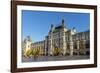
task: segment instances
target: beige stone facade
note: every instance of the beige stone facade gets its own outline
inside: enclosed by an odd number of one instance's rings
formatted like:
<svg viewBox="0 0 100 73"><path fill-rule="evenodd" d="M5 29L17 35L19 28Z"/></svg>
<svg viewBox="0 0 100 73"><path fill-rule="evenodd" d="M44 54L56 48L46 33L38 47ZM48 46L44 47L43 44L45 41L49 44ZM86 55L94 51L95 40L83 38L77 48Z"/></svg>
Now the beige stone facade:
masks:
<svg viewBox="0 0 100 73"><path fill-rule="evenodd" d="M32 42L30 46L32 50L33 49L39 49L40 51L40 55L46 55L50 56L51 54L51 56L56 55L71 55L69 56L78 55L89 55L90 51L89 48L90 50L90 38L89 34L90 36L90 32L91 31L87 30L83 32L77 32L74 26L72 29L68 29L67 25L66 27L65 24L64 19L62 19L62 21L60 25L55 27L52 23L51 28L48 34L45 38L45 40L37 42Z"/></svg>

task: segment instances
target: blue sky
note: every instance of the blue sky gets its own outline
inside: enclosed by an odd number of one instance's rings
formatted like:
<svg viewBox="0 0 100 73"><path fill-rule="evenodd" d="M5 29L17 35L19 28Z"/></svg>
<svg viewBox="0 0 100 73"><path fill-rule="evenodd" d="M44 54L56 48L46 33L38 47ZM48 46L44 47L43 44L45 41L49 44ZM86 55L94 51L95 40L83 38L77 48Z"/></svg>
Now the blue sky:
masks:
<svg viewBox="0 0 100 73"><path fill-rule="evenodd" d="M72 29L74 27L76 28L77 32L80 32L88 30L90 27L90 14L88 13L79 13L71 12L73 13L69 12L52 12L48 11L50 12L46 11L36 11L26 10L22 10L22 33L23 39L27 36L31 36L33 42L40 41L44 39L47 34L48 36L48 33L50 29L51 24L54 24L54 26L57 26L61 24L62 17L65 21L65 25L68 29Z"/></svg>

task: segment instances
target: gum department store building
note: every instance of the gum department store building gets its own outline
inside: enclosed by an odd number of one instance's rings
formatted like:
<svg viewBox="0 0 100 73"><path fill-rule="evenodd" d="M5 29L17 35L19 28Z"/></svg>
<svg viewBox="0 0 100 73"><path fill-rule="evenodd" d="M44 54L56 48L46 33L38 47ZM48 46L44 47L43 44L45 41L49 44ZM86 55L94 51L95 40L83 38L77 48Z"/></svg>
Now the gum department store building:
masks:
<svg viewBox="0 0 100 73"><path fill-rule="evenodd" d="M55 25L51 25L51 28L48 34L45 38L45 40L36 42L32 42L31 38L29 36L24 40L23 45L24 45L23 48L26 51L30 49L37 50L38 48L39 52L39 55L48 55L48 56L52 55L50 56L54 55L54 50L57 48L60 50L59 55L89 55L90 53L90 35L89 37L90 32L89 30L82 32L78 32L77 34L75 27L73 29L69 29L65 26L64 19L62 19L62 21L60 25L55 27L53 26Z"/></svg>

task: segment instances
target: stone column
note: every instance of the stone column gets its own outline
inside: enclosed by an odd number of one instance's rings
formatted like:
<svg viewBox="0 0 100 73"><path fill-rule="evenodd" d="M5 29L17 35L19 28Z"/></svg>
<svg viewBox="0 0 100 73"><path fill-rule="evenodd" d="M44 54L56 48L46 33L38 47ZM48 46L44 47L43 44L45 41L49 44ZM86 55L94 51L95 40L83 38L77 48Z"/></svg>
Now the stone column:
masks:
<svg viewBox="0 0 100 73"><path fill-rule="evenodd" d="M46 56L47 54L47 45L48 47L47 43L47 39L45 37L44 46L44 50L45 48L44 53Z"/></svg>
<svg viewBox="0 0 100 73"><path fill-rule="evenodd" d="M63 32L63 55L67 54L66 53L66 41L65 32Z"/></svg>
<svg viewBox="0 0 100 73"><path fill-rule="evenodd" d="M73 42L71 40L70 45L70 55L73 56Z"/></svg>
<svg viewBox="0 0 100 73"><path fill-rule="evenodd" d="M84 45L83 49L85 55L86 53L86 40L83 40L83 47Z"/></svg>
<svg viewBox="0 0 100 73"><path fill-rule="evenodd" d="M73 45L74 47L72 39L72 34L70 37L70 55L73 56Z"/></svg>
<svg viewBox="0 0 100 73"><path fill-rule="evenodd" d="M50 55L53 55L53 50L52 52L53 47L52 46L52 35L51 33L50 44Z"/></svg>
<svg viewBox="0 0 100 73"><path fill-rule="evenodd" d="M79 41L77 41L77 46L78 54L79 56Z"/></svg>

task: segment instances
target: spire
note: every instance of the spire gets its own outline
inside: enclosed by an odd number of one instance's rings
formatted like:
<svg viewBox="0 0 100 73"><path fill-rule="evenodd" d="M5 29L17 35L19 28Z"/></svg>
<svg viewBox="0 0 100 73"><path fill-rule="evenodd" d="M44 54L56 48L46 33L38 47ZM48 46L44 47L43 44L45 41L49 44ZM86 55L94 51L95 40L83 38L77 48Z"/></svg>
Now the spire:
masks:
<svg viewBox="0 0 100 73"><path fill-rule="evenodd" d="M52 29L54 25L52 23L51 25L51 29Z"/></svg>
<svg viewBox="0 0 100 73"><path fill-rule="evenodd" d="M54 27L54 26L55 25L51 24L51 31L53 31Z"/></svg>
<svg viewBox="0 0 100 73"><path fill-rule="evenodd" d="M64 19L62 19L62 25L64 28Z"/></svg>

